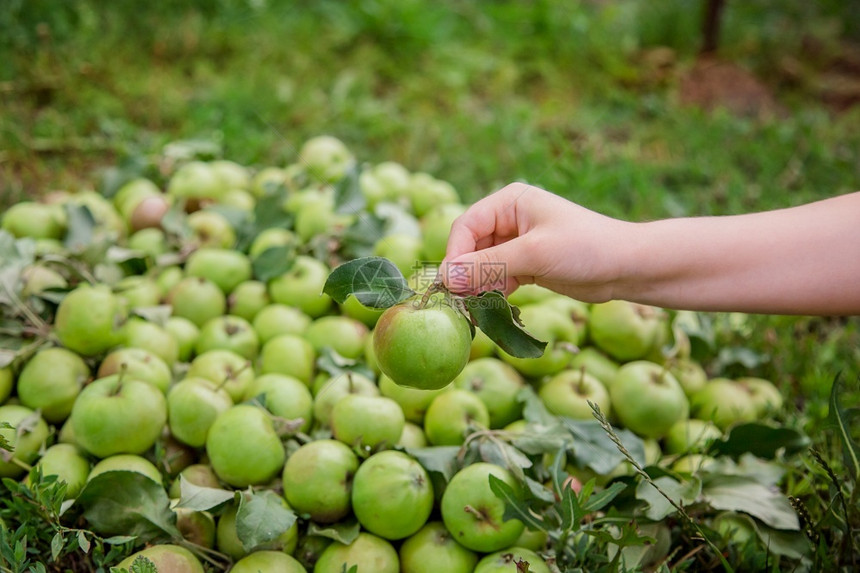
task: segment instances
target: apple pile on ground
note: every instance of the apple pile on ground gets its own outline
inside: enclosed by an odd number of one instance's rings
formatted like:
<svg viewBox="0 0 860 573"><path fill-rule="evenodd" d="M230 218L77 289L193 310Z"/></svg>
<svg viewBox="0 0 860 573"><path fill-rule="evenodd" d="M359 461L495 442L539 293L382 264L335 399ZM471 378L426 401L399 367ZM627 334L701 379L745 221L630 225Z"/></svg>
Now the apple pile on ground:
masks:
<svg viewBox="0 0 860 573"><path fill-rule="evenodd" d="M159 183L139 176L99 192L51 193L43 201L18 203L3 214L0 241L4 342L0 357L0 473L8 490L14 483L61 486L62 512L48 522L57 539L42 555L0 556L4 571L14 559L44 560L49 569L96 543L122 548L111 564L133 569L137 555L148 558L162 571L272 571L445 572L546 571L593 567L652 568L671 563L702 567L728 557L739 563L758 563L760 556L801 564L807 551L796 515L778 488L782 474L773 458L788 451L782 440L758 447L753 437L776 427L765 422L782 411L782 397L772 382L763 379L710 376L691 355L694 317L620 301L588 305L535 286L522 287L509 297L523 328L547 346L537 357L524 357L508 345L504 328L490 335L469 323L469 301L438 290L433 281L453 219L465 210L451 184L392 162L362 167L339 140L323 135L304 144L294 165L253 170L229 161L188 160ZM415 296L366 306L354 295L337 300L322 292L333 268L363 257L384 257ZM6 509L0 536L12 548L23 525ZM384 286L366 296L391 294Z"/></svg>

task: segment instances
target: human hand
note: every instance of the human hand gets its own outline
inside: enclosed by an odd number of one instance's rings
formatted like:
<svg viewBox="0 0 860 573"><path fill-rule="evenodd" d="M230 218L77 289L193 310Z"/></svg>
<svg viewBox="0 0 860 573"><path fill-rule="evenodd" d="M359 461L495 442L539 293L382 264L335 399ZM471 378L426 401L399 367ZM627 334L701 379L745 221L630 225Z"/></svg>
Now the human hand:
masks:
<svg viewBox="0 0 860 573"><path fill-rule="evenodd" d="M454 293L471 294L498 288L508 294L522 284L535 283L583 301L598 302L612 298L613 283L619 275L618 256L632 232L632 224L601 215L537 187L519 183L513 183L475 203L453 223L448 242L446 256L441 268L441 278L446 287Z"/></svg>

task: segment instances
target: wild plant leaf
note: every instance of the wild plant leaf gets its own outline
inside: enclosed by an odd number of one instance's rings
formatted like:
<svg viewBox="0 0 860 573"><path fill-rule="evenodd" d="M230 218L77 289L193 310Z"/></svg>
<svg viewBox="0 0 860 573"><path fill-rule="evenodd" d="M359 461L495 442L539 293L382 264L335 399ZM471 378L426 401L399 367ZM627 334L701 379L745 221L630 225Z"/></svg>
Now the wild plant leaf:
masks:
<svg viewBox="0 0 860 573"><path fill-rule="evenodd" d="M281 496L270 490L263 490L242 498L236 517L236 528L237 534L244 548L249 551L263 544L276 539L288 531L296 521L296 514L285 506Z"/></svg>
<svg viewBox="0 0 860 573"><path fill-rule="evenodd" d="M165 233L183 241L191 237L192 231L187 221L187 217L184 210L184 204L180 201L176 201L163 216L161 220L161 226Z"/></svg>
<svg viewBox="0 0 860 573"><path fill-rule="evenodd" d="M778 556L782 556L792 559L801 559L809 555L811 550L811 546L808 537L801 531L787 531L773 528L755 520L750 520L752 521L757 534L763 545L767 548L768 552Z"/></svg>
<svg viewBox="0 0 860 573"><path fill-rule="evenodd" d="M578 465L589 467L599 474L604 475L608 474L620 463L626 459L597 420L574 420L567 418L560 418L573 439L570 442L570 448ZM640 438L628 430L613 429L614 431L634 460L641 465L645 465L645 455L644 444Z"/></svg>
<svg viewBox="0 0 860 573"><path fill-rule="evenodd" d="M52 538L51 543L51 560L56 562L63 548L64 544L64 540L62 532L57 531Z"/></svg>
<svg viewBox="0 0 860 573"><path fill-rule="evenodd" d="M341 214L352 214L361 212L365 210L366 201L361 189L360 183L361 165L355 164L345 173L344 177L337 182L334 186L334 194L335 212Z"/></svg>
<svg viewBox="0 0 860 573"><path fill-rule="evenodd" d="M390 307L416 294L408 285L406 280L396 266L390 261L382 257L366 257L347 262L334 269L326 280L323 291L339 303L344 303L350 294L354 295L362 304L369 307L382 309Z"/></svg>
<svg viewBox="0 0 860 573"><path fill-rule="evenodd" d="M735 426L730 430L728 436L723 439L714 440L709 448L709 452L715 454L736 457L746 453L750 453L761 458L772 459L783 449L787 455L803 451L809 446L810 441L808 437L796 430L784 427L776 427L758 422L752 422Z"/></svg>
<svg viewBox="0 0 860 573"><path fill-rule="evenodd" d="M384 220L380 217L363 212L352 224L344 230L341 236L341 242L340 255L347 259L357 259L372 256L377 241L386 235L386 225Z"/></svg>
<svg viewBox="0 0 860 573"><path fill-rule="evenodd" d="M517 393L517 400L523 404L523 419L530 424L541 425L551 427L560 425L559 418L550 413L543 402L531 386L526 385Z"/></svg>
<svg viewBox="0 0 860 573"><path fill-rule="evenodd" d="M374 214L384 222L384 230L383 237L394 235L406 235L421 239L421 230L420 223L411 212L399 204L382 202L376 205L374 209Z"/></svg>
<svg viewBox="0 0 860 573"><path fill-rule="evenodd" d="M523 478L523 483L527 490L534 498L547 503L555 503L555 495L553 491L542 483L526 475Z"/></svg>
<svg viewBox="0 0 860 573"><path fill-rule="evenodd" d="M375 374L364 362L343 357L331 348L326 346L321 349L317 361L317 367L328 374L333 377L349 372L362 375L372 380L375 378Z"/></svg>
<svg viewBox="0 0 860 573"><path fill-rule="evenodd" d="M77 533L77 541L80 548L86 555L89 551L91 544L90 540L87 537L85 531L79 530Z"/></svg>
<svg viewBox="0 0 860 573"><path fill-rule="evenodd" d="M98 189L101 194L108 199L113 198L116 193L127 183L135 179L148 176L150 172L155 170L150 160L144 155L133 154L122 159L118 165L108 167L102 170L100 174Z"/></svg>
<svg viewBox="0 0 860 573"><path fill-rule="evenodd" d="M313 535L328 538L346 545L351 544L358 536L361 530L360 525L356 520L344 520L331 524L320 524L313 522L309 523L308 528L307 535Z"/></svg>
<svg viewBox="0 0 860 573"><path fill-rule="evenodd" d="M68 203L65 207L67 219L67 230L63 245L72 252L82 252L93 243L97 223L91 211L87 206Z"/></svg>
<svg viewBox="0 0 860 573"><path fill-rule="evenodd" d="M518 318L518 309L511 306L500 291L490 291L479 294L463 297L463 302L474 324L501 348L510 355L521 358L538 358L542 356L547 343L536 339L519 324Z"/></svg>
<svg viewBox="0 0 860 573"><path fill-rule="evenodd" d="M262 282L267 282L289 271L292 267L296 257L295 247L288 245L271 246L265 250L252 261L253 274L256 279Z"/></svg>
<svg viewBox="0 0 860 573"><path fill-rule="evenodd" d="M11 453L14 452L14 445L10 442L8 440L4 434L0 432L0 450ZM5 421L0 421L0 430L7 429L15 430L15 428L9 422Z"/></svg>
<svg viewBox="0 0 860 573"><path fill-rule="evenodd" d="M433 446L435 447L415 448L406 448L407 453L413 457L429 472L435 472L440 474L447 483L459 469L458 455L461 448L458 446Z"/></svg>
<svg viewBox="0 0 860 573"><path fill-rule="evenodd" d="M273 188L268 190L256 203L254 211L254 227L257 235L264 230L272 228L279 228L290 229L293 225L293 215L287 212L283 207L284 202L289 194L287 188L282 185L278 185Z"/></svg>
<svg viewBox="0 0 860 573"><path fill-rule="evenodd" d="M202 486L193 483L185 479L184 476L180 475L180 498L176 508L186 508L195 511L208 511L234 499L235 492L227 490Z"/></svg>
<svg viewBox="0 0 860 573"><path fill-rule="evenodd" d="M88 482L75 502L85 510L83 514L93 531L102 535L132 535L143 541L159 539L181 539L181 534L175 525L175 513L169 508L170 500L161 484L142 474L130 471L110 471L99 475Z"/></svg>
<svg viewBox="0 0 860 573"><path fill-rule="evenodd" d="M573 489L572 484L568 484L566 487L562 487L559 492L560 498L559 504L562 521L561 526L564 531L571 531L579 528L579 524L585 515L577 495Z"/></svg>
<svg viewBox="0 0 860 573"><path fill-rule="evenodd" d="M130 568L129 573L159 573L156 564L146 557L141 555L136 557Z"/></svg>
<svg viewBox="0 0 860 573"><path fill-rule="evenodd" d="M479 443L478 448L482 460L509 469L520 482L526 477L522 470L529 468L533 465L530 459L516 448L504 441L498 440L483 439Z"/></svg>
<svg viewBox="0 0 860 573"><path fill-rule="evenodd" d="M493 475L489 475L489 484L492 491L496 497L504 501L505 505L504 520L515 518L523 522L529 529L538 531L546 529L543 522L532 513L528 506L512 487L504 481Z"/></svg>
<svg viewBox="0 0 860 573"><path fill-rule="evenodd" d="M841 401L841 397L845 392L843 383L839 375L834 380L831 391L829 403L829 421L835 429L842 448L845 466L852 477L856 487L860 480L860 444L854 439L851 428L851 424L860 419L860 408L855 407L847 409L843 408Z"/></svg>
<svg viewBox="0 0 860 573"><path fill-rule="evenodd" d="M583 486L583 490L580 494L583 509L589 513L601 510L608 505L623 491L627 488L627 484L615 481L611 484L599 492L595 494L586 495L586 486Z"/></svg>
<svg viewBox="0 0 860 573"><path fill-rule="evenodd" d="M761 484L750 478L739 476L709 476L703 480L701 499L715 509L737 511L749 514L776 529L796 531L800 529L798 517L785 495Z"/></svg>
<svg viewBox="0 0 860 573"><path fill-rule="evenodd" d="M644 514L649 520L660 521L673 514L678 510L659 492L658 488L677 504L683 507L692 503L696 500L701 490L701 482L695 478L681 482L669 476L662 476L652 480L653 484L643 478L636 487L636 499L645 502L646 506Z"/></svg>

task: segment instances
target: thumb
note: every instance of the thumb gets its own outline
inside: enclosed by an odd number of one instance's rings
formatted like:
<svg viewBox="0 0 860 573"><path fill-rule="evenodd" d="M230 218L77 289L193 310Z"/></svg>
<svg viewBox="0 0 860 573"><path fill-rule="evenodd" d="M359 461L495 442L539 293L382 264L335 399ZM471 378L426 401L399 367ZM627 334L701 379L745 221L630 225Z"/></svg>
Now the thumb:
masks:
<svg viewBox="0 0 860 573"><path fill-rule="evenodd" d="M523 248L520 237L507 242L480 250L463 254L451 260L443 260L440 269L441 281L451 292L465 294L474 294L484 291L498 289L508 293L513 291L519 283L517 278L533 274L528 264L527 251Z"/></svg>

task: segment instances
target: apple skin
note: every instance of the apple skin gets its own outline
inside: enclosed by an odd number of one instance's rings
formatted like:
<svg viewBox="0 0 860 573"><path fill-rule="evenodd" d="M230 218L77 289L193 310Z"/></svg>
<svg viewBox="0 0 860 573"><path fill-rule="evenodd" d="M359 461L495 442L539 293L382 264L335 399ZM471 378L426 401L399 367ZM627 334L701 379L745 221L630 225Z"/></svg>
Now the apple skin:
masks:
<svg viewBox="0 0 860 573"><path fill-rule="evenodd" d="M35 264L27 267L22 271L21 277L22 285L21 294L25 297L39 295L48 289L55 288L65 289L69 284L62 275L54 270L42 264Z"/></svg>
<svg viewBox="0 0 860 573"><path fill-rule="evenodd" d="M140 348L122 348L113 351L104 358L99 367L96 378L102 378L123 372L124 376L149 383L166 394L172 379L172 374L169 366L159 357L151 351Z"/></svg>
<svg viewBox="0 0 860 573"><path fill-rule="evenodd" d="M759 410L748 387L728 378L716 378L711 380L700 390L694 394L690 400L693 416L699 419L713 421L723 432L736 423L752 422L760 418Z"/></svg>
<svg viewBox="0 0 860 573"><path fill-rule="evenodd" d="M238 535L236 521L239 507L238 503L230 503L220 515L217 523L216 534L218 550L236 560L242 559L249 554ZM282 554L293 554L297 546L299 529L299 525L296 520L291 527L276 538L261 545L251 548L254 554L260 551L276 551ZM280 498L283 506L291 509L285 499Z"/></svg>
<svg viewBox="0 0 860 573"><path fill-rule="evenodd" d="M128 227L133 232L148 228L159 228L164 215L169 211L171 203L165 196L159 194L141 199L127 216L123 214Z"/></svg>
<svg viewBox="0 0 860 573"><path fill-rule="evenodd" d="M366 571L376 573L400 573L400 567L398 554L391 544L387 541L370 533L361 532L355 540L349 545L345 545L339 542L334 542L323 551L314 567L314 573L341 573L356 564L358 571Z"/></svg>
<svg viewBox="0 0 860 573"><path fill-rule="evenodd" d="M259 352L260 344L256 332L248 321L241 317L229 315L224 315L210 319L200 329L195 346L195 352L199 355L212 350L229 350L251 361L255 360Z"/></svg>
<svg viewBox="0 0 860 573"><path fill-rule="evenodd" d="M260 395L265 395L264 403L266 408L274 415L287 420L304 420L298 431L306 432L310 430L313 420L313 397L310 391L303 382L293 377L279 374L265 374L256 378L247 388L244 397L246 401Z"/></svg>
<svg viewBox="0 0 860 573"><path fill-rule="evenodd" d="M115 376L110 376L93 381L81 391L72 409L69 419L72 424L76 443L91 454L101 458L120 453L140 454L151 448L159 437L167 419L166 399L160 390L147 382Z"/></svg>
<svg viewBox="0 0 860 573"><path fill-rule="evenodd" d="M124 346L134 348L140 348L150 351L170 366L177 362L179 355L179 345L175 338L164 328L155 323L136 317L132 317L123 326L121 332L121 338Z"/></svg>
<svg viewBox="0 0 860 573"><path fill-rule="evenodd" d="M203 447L206 443L206 439L211 426L220 414L230 409L234 404L229 394L223 389L217 387L215 383L205 378L193 377L187 377L171 387L167 397L168 421L172 435L181 442L193 447Z"/></svg>
<svg viewBox="0 0 860 573"><path fill-rule="evenodd" d="M222 387L236 404L242 401L246 390L255 377L253 365L250 361L232 351L219 349L206 352L197 356L192 362L185 377L200 377L208 379L218 385L224 384Z"/></svg>
<svg viewBox="0 0 860 573"><path fill-rule="evenodd" d="M94 286L82 285L67 294L60 303L56 313L54 331L63 346L74 352L83 356L95 356L108 350L120 342L120 328L125 316L124 306L120 298L116 297L107 286L101 285Z"/></svg>
<svg viewBox="0 0 860 573"><path fill-rule="evenodd" d="M251 178L247 168L236 162L224 159L211 161L207 164L220 181L223 188L230 190L248 190L251 186Z"/></svg>
<svg viewBox="0 0 860 573"><path fill-rule="evenodd" d="M417 424L423 424L427 408L436 396L445 391L445 389L431 390L424 390L398 385L389 377L382 373L377 381L380 394L397 402L402 410L407 421Z"/></svg>
<svg viewBox="0 0 860 573"><path fill-rule="evenodd" d="M238 316L250 322L253 321L257 314L271 302L268 295L268 288L266 284L262 282L254 280L247 280L237 285L228 297L228 314Z"/></svg>
<svg viewBox="0 0 860 573"><path fill-rule="evenodd" d="M136 472L146 476L160 485L161 485L163 480L162 475L156 466L148 460L138 455L130 454L119 454L106 457L94 465L87 478L88 482L97 476L112 471L125 471Z"/></svg>
<svg viewBox="0 0 860 573"><path fill-rule="evenodd" d="M424 426L428 441L435 446L448 445L460 445L464 443L467 434L473 426L487 428L489 424L489 414L486 407L479 397L468 390L454 389L442 393L432 401L425 415Z"/></svg>
<svg viewBox="0 0 860 573"><path fill-rule="evenodd" d="M283 334L293 334L301 336L313 320L297 308L280 304L272 303L262 308L256 315L252 321L253 326L258 335L260 341L263 345L276 336Z"/></svg>
<svg viewBox="0 0 860 573"><path fill-rule="evenodd" d="M177 342L178 348L178 360L182 362L187 362L192 358L197 339L199 335L199 328L189 319L178 316L172 316L167 319L164 327L166 331L172 335Z"/></svg>
<svg viewBox="0 0 860 573"><path fill-rule="evenodd" d="M166 235L161 229L153 228L146 228L135 232L127 239L127 247L131 250L138 251L152 259L156 259L160 256L168 252L169 248Z"/></svg>
<svg viewBox="0 0 860 573"><path fill-rule="evenodd" d="M263 551L256 551L236 562L230 570L233 573L306 573L306 569L294 558L290 555L281 551L275 551L265 550Z"/></svg>
<svg viewBox="0 0 860 573"><path fill-rule="evenodd" d="M360 465L354 476L351 496L353 512L364 529L376 535L389 540L403 539L417 532L426 522L432 511L434 503L433 486L425 469L413 458L405 453L394 451L384 451L372 455Z"/></svg>
<svg viewBox="0 0 860 573"><path fill-rule="evenodd" d="M449 182L435 178L427 173L413 173L406 191L409 198L412 210L417 217L421 217L439 205L448 204L455 204L459 202L459 196L456 190Z"/></svg>
<svg viewBox="0 0 860 573"><path fill-rule="evenodd" d="M130 570L136 558L142 556L150 560L156 567L157 571L161 571L173 573L205 573L200 561L189 550L177 545L167 544L162 544L149 547L138 552L121 561L116 567Z"/></svg>
<svg viewBox="0 0 860 573"><path fill-rule="evenodd" d="M274 478L284 465L285 453L283 445L275 430L270 414L261 408L251 405L239 404L219 415L215 420L209 430L206 441L206 450L211 466L219 478L230 485L239 488L267 483Z"/></svg>
<svg viewBox="0 0 860 573"><path fill-rule="evenodd" d="M209 247L230 249L236 244L236 233L228 220L222 214L209 210L199 210L187 216L187 224L193 235L192 242L199 248Z"/></svg>
<svg viewBox="0 0 860 573"><path fill-rule="evenodd" d="M708 380L707 374L702 366L693 360L683 358L669 362L669 369L681 385L686 395L690 398L705 386Z"/></svg>
<svg viewBox="0 0 860 573"><path fill-rule="evenodd" d="M275 247L295 247L299 245L299 241L294 232L287 229L279 228L269 228L261 231L256 237L249 248L248 253L251 259L255 259L269 249Z"/></svg>
<svg viewBox="0 0 860 573"><path fill-rule="evenodd" d="M25 201L10 206L3 215L0 224L4 230L10 233L17 238L48 239L62 239L66 229L66 218L61 206Z"/></svg>
<svg viewBox="0 0 860 573"><path fill-rule="evenodd" d="M299 163L303 165L307 173L311 178L321 182L330 183L341 179L355 163L355 158L344 143L337 138L329 135L321 135L311 138L303 143L299 151Z"/></svg>
<svg viewBox="0 0 860 573"><path fill-rule="evenodd" d="M472 341L470 351L470 360L476 360L480 358L490 357L495 354L497 347L496 343L486 335L483 331L476 327L475 330L475 335Z"/></svg>
<svg viewBox="0 0 860 573"><path fill-rule="evenodd" d="M330 425L334 406L345 397L351 394L358 394L366 396L379 396L378 387L368 378L356 373L343 373L326 380L324 384L317 393L314 400L314 418L320 426L325 427Z"/></svg>
<svg viewBox="0 0 860 573"><path fill-rule="evenodd" d="M501 428L521 417L523 407L517 396L524 386L524 382L521 376L514 368L498 359L489 357L475 360L468 363L454 381L453 386L471 391L483 401L489 413L489 428L494 429Z"/></svg>
<svg viewBox="0 0 860 573"><path fill-rule="evenodd" d="M58 480L66 483L65 499L75 499L86 483L90 470L90 464L77 447L71 444L58 443L48 448L38 461L36 465L41 468L43 476L56 475Z"/></svg>
<svg viewBox="0 0 860 573"><path fill-rule="evenodd" d="M404 413L395 401L381 396L365 396L357 394L349 394L336 402L332 409L330 422L334 438L351 446L358 446L363 449L372 451L381 448L390 448L397 444L402 434L405 423Z"/></svg>
<svg viewBox="0 0 860 573"><path fill-rule="evenodd" d="M621 300L612 300L592 306L589 322L590 337L596 346L617 360L624 362L641 359L647 355L654 345L662 325L659 309L649 306Z"/></svg>
<svg viewBox="0 0 860 573"><path fill-rule="evenodd" d="M421 224L423 241L422 254L425 260L437 262L444 259L451 227L455 219L464 213L466 209L464 205L457 203L438 205L426 213L420 220Z"/></svg>
<svg viewBox="0 0 860 573"><path fill-rule="evenodd" d="M609 415L611 411L611 404L609 392L603 384L595 377L582 370L567 369L555 375L539 389L539 395L544 404L551 413L573 419L582 420L590 420L594 418L592 410L588 402L596 403L605 414Z"/></svg>
<svg viewBox="0 0 860 573"><path fill-rule="evenodd" d="M419 308L414 302L401 303L387 309L380 318L373 332L374 352L379 369L398 384L419 389L437 389L448 386L463 369L468 361L471 345L471 332L465 316L445 302L432 303L424 308ZM431 339L435 344L426 344Z"/></svg>
<svg viewBox="0 0 860 573"><path fill-rule="evenodd" d="M0 368L0 405L4 404L9 397L15 383L13 372L10 367Z"/></svg>
<svg viewBox="0 0 860 573"><path fill-rule="evenodd" d="M467 548L478 552L487 553L497 551L510 546L521 535L525 525L517 519L503 520L505 502L494 495L489 484L489 476L493 475L516 490L519 486L509 471L499 466L482 462L478 462L463 468L452 477L442 497L441 506L441 514L446 527L454 539Z"/></svg>
<svg viewBox="0 0 860 573"><path fill-rule="evenodd" d="M358 458L348 446L336 440L322 439L307 443L298 448L287 460L282 473L284 494L289 504L298 514L309 514L312 520L322 523L334 523L349 514L351 509L351 493L353 477L359 466Z"/></svg>
<svg viewBox="0 0 860 573"><path fill-rule="evenodd" d="M744 514L728 511L716 515L713 519L711 527L719 533L722 539L737 547L743 547L750 543L756 542L758 538L752 518Z"/></svg>
<svg viewBox="0 0 860 573"><path fill-rule="evenodd" d="M343 357L351 359L357 359L363 354L365 341L369 333L368 327L358 320L343 316L326 316L315 319L306 329L304 336L317 352L321 352L323 348L329 347Z"/></svg>
<svg viewBox="0 0 860 573"><path fill-rule="evenodd" d="M212 515L206 511L197 511L187 508L174 508L173 510L176 515L176 526L185 540L200 546L211 549L215 546L216 524Z"/></svg>
<svg viewBox="0 0 860 573"><path fill-rule="evenodd" d="M295 377L310 387L313 378L316 365L316 353L310 343L300 336L289 334L282 334L274 337L263 345L259 358L259 373L264 374L275 373Z"/></svg>
<svg viewBox="0 0 860 573"><path fill-rule="evenodd" d="M587 373L595 377L608 389L609 385L617 374L619 365L610 358L594 347L588 346L583 348L571 358L569 365L569 369L578 370L584 368Z"/></svg>
<svg viewBox="0 0 860 573"><path fill-rule="evenodd" d="M421 426L407 421L404 425L403 431L397 443L397 445L407 449L415 449L427 447L428 444L426 436Z"/></svg>
<svg viewBox="0 0 860 573"><path fill-rule="evenodd" d="M362 305L355 296L350 295L344 303L339 306L342 314L351 318L358 320L370 328L373 328L384 311L380 309L376 309Z"/></svg>
<svg viewBox="0 0 860 573"><path fill-rule="evenodd" d="M208 163L200 161L191 161L177 169L170 179L166 192L175 199L218 200L227 190L217 171Z"/></svg>
<svg viewBox="0 0 860 573"><path fill-rule="evenodd" d="M298 255L289 271L269 281L269 293L271 300L277 303L296 307L304 313L313 318L321 316L331 308L333 302L330 296L322 292L324 286L330 270L324 263L306 255Z"/></svg>
<svg viewBox="0 0 860 573"><path fill-rule="evenodd" d="M448 573L472 573L478 560L477 554L456 542L452 536L441 522L435 521L426 524L416 533L403 541L399 550L402 573L435 573L442 570Z"/></svg>
<svg viewBox="0 0 860 573"><path fill-rule="evenodd" d="M265 167L254 175L251 181L250 190L255 197L260 198L268 194L271 187L276 187L282 185L287 186L291 176L288 170L275 167Z"/></svg>
<svg viewBox="0 0 860 573"><path fill-rule="evenodd" d="M210 465L197 463L199 464L192 464L183 469L177 477L171 484L168 492L171 499L179 499L181 495L180 475L186 481L198 486L214 488L222 487Z"/></svg>
<svg viewBox="0 0 860 573"><path fill-rule="evenodd" d="M522 562L527 563L529 573L550 573L550 570L545 561L536 553L529 549L521 547L513 547L484 556L477 564L473 573L506 573L519 570L518 563Z"/></svg>
<svg viewBox="0 0 860 573"><path fill-rule="evenodd" d="M117 283L114 288L117 296L122 299L124 304L127 309L155 306L159 304L161 297L161 291L156 281L150 277L138 275L133 275L124 278Z"/></svg>
<svg viewBox="0 0 860 573"><path fill-rule="evenodd" d="M684 454L692 452L702 452L715 439L722 438L722 433L713 423L692 418L678 421L670 428L665 437L665 449L668 454Z"/></svg>
<svg viewBox="0 0 860 573"><path fill-rule="evenodd" d="M0 433L14 448L12 458L7 462L0 456L0 477L8 477L15 478L25 473L25 469L17 464L15 460L28 464L33 462L49 437L49 428L44 419L35 411L27 407L15 404L7 404L0 407L0 422L7 422L13 428L0 429ZM21 435L17 435L17 429L20 424L24 424Z"/></svg>
<svg viewBox="0 0 860 573"><path fill-rule="evenodd" d="M783 405L783 398L780 392L774 384L768 380L754 377L745 377L737 379L737 383L746 388L750 395L759 417L769 417L779 412Z"/></svg>
<svg viewBox="0 0 860 573"><path fill-rule="evenodd" d="M391 260L404 276L408 276L416 269L416 265L421 261L422 241L417 237L405 234L396 234L382 237L374 244L373 255L383 257Z"/></svg>
<svg viewBox="0 0 860 573"><path fill-rule="evenodd" d="M35 410L39 409L43 417L50 423L57 424L65 420L71 412L72 407L84 384L90 377L90 369L81 357L66 349L56 347L39 351L24 366L17 379L17 394L21 404Z"/></svg>
<svg viewBox="0 0 860 573"><path fill-rule="evenodd" d="M223 315L226 310L226 297L219 287L207 279L200 277L188 277L183 279L170 290L166 300L173 308L173 315L185 318L192 322L199 328L209 320L218 316Z"/></svg>
<svg viewBox="0 0 860 573"><path fill-rule="evenodd" d="M189 256L186 262L185 269L186 276L206 278L215 284L223 291L225 295L229 295L237 286L243 282L251 279L252 273L251 261L244 253L234 250L223 248L215 248L209 247L198 249Z"/></svg>
<svg viewBox="0 0 860 573"><path fill-rule="evenodd" d="M680 385L666 368L647 361L633 361L622 366L609 388L610 399L615 415L624 426L643 437L659 439L664 436L675 423L689 416L689 403Z"/></svg>

